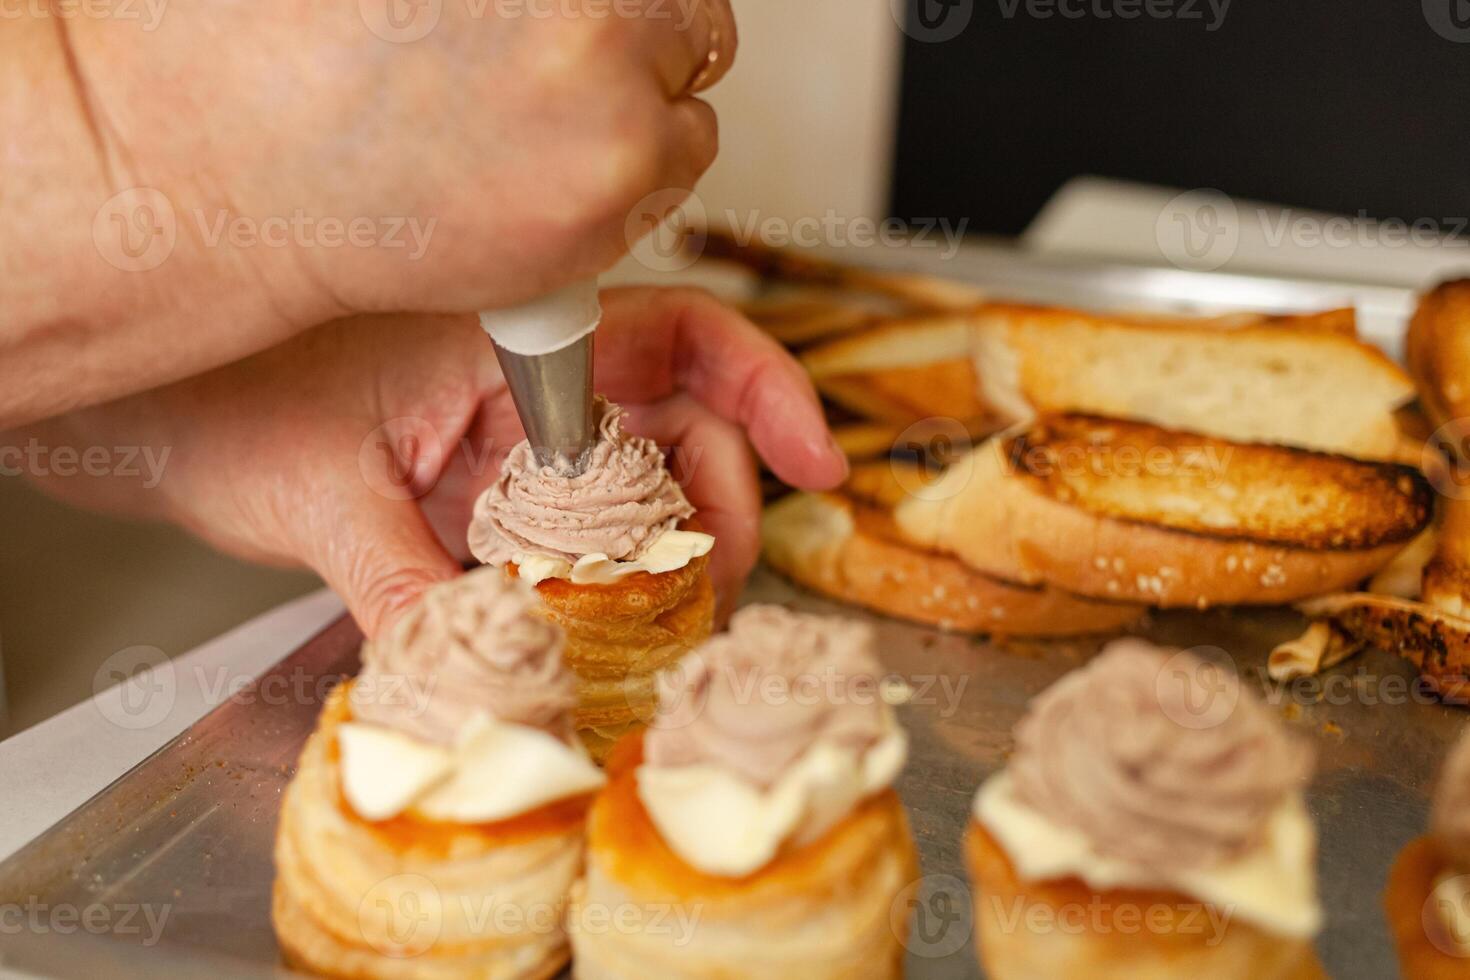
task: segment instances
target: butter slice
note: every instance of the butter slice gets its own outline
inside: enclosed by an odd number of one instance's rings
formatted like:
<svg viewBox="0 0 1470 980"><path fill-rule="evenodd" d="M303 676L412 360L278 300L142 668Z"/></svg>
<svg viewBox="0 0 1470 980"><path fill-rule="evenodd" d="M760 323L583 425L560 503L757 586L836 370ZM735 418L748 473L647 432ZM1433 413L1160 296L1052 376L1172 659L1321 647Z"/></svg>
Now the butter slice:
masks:
<svg viewBox="0 0 1470 980"><path fill-rule="evenodd" d="M419 740L383 726L349 722L338 726L337 735L340 750L343 793L354 810L365 819L375 821L387 819L400 813L427 790L447 777L453 767L453 756L449 749Z"/></svg>

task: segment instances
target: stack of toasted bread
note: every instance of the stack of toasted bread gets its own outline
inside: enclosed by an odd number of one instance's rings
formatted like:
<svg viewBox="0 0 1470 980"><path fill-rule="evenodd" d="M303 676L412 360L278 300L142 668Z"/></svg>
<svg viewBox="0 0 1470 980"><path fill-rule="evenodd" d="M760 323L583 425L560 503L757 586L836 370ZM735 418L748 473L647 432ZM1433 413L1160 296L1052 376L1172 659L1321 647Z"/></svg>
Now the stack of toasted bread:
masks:
<svg viewBox="0 0 1470 980"><path fill-rule="evenodd" d="M1433 435L1424 443L1421 463L1439 492L1440 518L1437 530L1401 557L1395 582L1365 591L1324 596L1301 604L1301 610L1316 621L1299 643L1307 645L1308 663L1324 658L1323 645L1355 648L1366 644L1396 652L1415 664L1428 685L1448 701L1470 705L1470 547L1470 279L1443 283L1423 296L1408 328L1407 357ZM1301 661L1283 655L1282 664L1297 669Z"/></svg>
<svg viewBox="0 0 1470 980"><path fill-rule="evenodd" d="M987 302L977 295L934 288L928 279L906 288L830 264L739 249L723 241L718 251L779 280L782 304L751 302L746 312L796 350L847 436L854 476L840 492L791 494L769 506L763 532L767 562L808 588L888 614L956 629L1006 635L1057 636L1117 630L1150 608L1291 603L1355 588L1392 562L1433 520L1434 492L1418 468L1423 442L1404 414L1416 395L1412 378L1381 351L1358 338L1352 309L1279 316L1248 314L1206 318L1125 315ZM783 309L837 307L847 289L864 296L866 314L796 331Z"/></svg>

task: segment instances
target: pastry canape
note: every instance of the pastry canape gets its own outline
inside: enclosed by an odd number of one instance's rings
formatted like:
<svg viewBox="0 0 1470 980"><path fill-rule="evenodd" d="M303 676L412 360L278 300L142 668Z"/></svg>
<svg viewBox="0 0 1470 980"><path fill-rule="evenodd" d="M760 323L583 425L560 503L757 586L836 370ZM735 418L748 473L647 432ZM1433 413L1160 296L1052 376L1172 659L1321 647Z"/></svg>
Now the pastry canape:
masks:
<svg viewBox="0 0 1470 980"><path fill-rule="evenodd" d="M567 895L583 864L583 825L592 794L606 781L575 737L570 714L575 701L574 679L561 663L561 629L534 613L535 598L528 588L486 568L430 589L383 638L364 647L363 673L332 691L285 794L276 843L272 919L283 954L292 967L326 975L357 978L536 978L554 975L569 958L563 917Z"/></svg>
<svg viewBox="0 0 1470 980"><path fill-rule="evenodd" d="M713 624L714 594L706 563L715 539L690 522L695 511L667 469L663 455L652 440L628 435L622 429L623 409L598 398L599 436L579 473L539 464L528 442L513 448L496 480L477 501L469 531L469 546L476 557L534 585L550 617L567 631L566 662L576 675L579 701L574 720L590 750L599 760L629 726L648 719L655 709L654 679L658 670L675 661L709 636Z"/></svg>
<svg viewBox="0 0 1470 980"><path fill-rule="evenodd" d="M798 614L773 606L753 606L736 613L729 628L660 676L661 711L647 729L624 736L609 759L609 782L588 815L588 870L574 892L569 921L578 978L609 978L888 978L900 974L906 926L889 924L895 899L917 876L917 859L904 809L891 785L906 759L907 738L880 695L872 630L856 622Z"/></svg>
<svg viewBox="0 0 1470 980"><path fill-rule="evenodd" d="M1063 678L1036 698L1015 731L1016 748L1005 770L989 779L978 792L966 841L980 955L992 980L1053 980L1064 976L1097 980L1322 978L1311 943L1322 922L1315 886L1315 833L1300 791L1311 769L1310 753L1240 686L1235 674L1213 668L1190 653L1160 650L1138 639L1116 640L1088 665Z"/></svg>
<svg viewBox="0 0 1470 980"><path fill-rule="evenodd" d="M1459 980L1470 975L1470 733L1461 737L1446 760L1434 795L1429 834L1411 841L1398 856L1389 876L1384 898L1389 925L1394 936L1403 980Z"/></svg>

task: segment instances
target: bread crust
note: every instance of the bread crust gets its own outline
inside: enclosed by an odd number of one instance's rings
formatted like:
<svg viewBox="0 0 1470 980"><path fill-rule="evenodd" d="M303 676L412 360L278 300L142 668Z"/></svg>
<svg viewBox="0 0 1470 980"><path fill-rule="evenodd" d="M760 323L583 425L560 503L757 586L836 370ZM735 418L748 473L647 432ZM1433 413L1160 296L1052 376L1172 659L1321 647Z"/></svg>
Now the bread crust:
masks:
<svg viewBox="0 0 1470 980"><path fill-rule="evenodd" d="M1033 491L1098 516L1154 525L1208 536L1320 550L1353 550L1406 542L1427 525L1433 513L1433 492L1427 480L1415 468L1395 463L1370 463L1338 455L1275 445L1241 444L1138 422L1076 414L1047 416L1000 443L1011 473Z"/></svg>
<svg viewBox="0 0 1470 980"><path fill-rule="evenodd" d="M1084 977L1090 980L1239 980L1326 980L1309 941L1274 936L1250 924L1223 914L1181 893L1166 890L1116 889L1098 892L1077 878L1022 882L1005 851L981 825L972 819L965 835L965 853L972 886L975 921L975 941L988 975L996 980L1051 980L1062 977Z"/></svg>
<svg viewBox="0 0 1470 980"><path fill-rule="evenodd" d="M763 553L773 568L802 585L833 598L896 617L948 629L1005 636L1069 636L1114 632L1137 622L1146 610L1139 605L1085 599L1052 587L1015 585L976 571L951 557L921 550L902 541L889 513L840 494L796 493L768 507L762 523ZM812 540L822 529L831 529L825 540Z"/></svg>
<svg viewBox="0 0 1470 980"><path fill-rule="evenodd" d="M1457 279L1443 282L1422 296L1410 321L1406 339L1406 360L1417 385L1419 398L1436 428L1453 420L1470 418L1470 279Z"/></svg>
<svg viewBox="0 0 1470 980"><path fill-rule="evenodd" d="M1394 412L1413 398L1413 384L1405 372L1382 352L1340 329L1282 329L1283 318L1222 330L1206 321L1148 322L1018 304L990 304L976 314L976 354L983 399L1022 423L1034 415L1071 411L1145 420L1164 426L1201 431L1232 440L1281 443L1375 459L1400 459L1403 446Z"/></svg>
<svg viewBox="0 0 1470 980"><path fill-rule="evenodd" d="M1100 515L1038 491L1033 482L1013 475L1000 437L977 448L922 495L908 497L896 510L897 526L907 541L954 555L977 570L1008 581L1030 584L1048 583L1079 595L1166 607L1205 607L1223 604L1280 604L1350 588L1387 563L1403 545L1399 540L1360 549L1317 549L1285 545L1264 534L1255 539L1241 535L1225 536ZM1420 527L1405 526L1406 539Z"/></svg>

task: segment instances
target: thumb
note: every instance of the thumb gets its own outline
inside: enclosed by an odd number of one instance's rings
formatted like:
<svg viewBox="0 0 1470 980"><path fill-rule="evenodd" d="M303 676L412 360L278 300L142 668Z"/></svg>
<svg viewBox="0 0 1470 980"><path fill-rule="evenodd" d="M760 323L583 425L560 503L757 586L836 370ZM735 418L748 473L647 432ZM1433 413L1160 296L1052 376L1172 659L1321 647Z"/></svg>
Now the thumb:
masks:
<svg viewBox="0 0 1470 980"><path fill-rule="evenodd" d="M462 571L460 564L445 549L414 500L388 500L369 492L342 503L321 525L313 565L326 582L341 598L368 639L381 635L429 586L457 577Z"/></svg>

